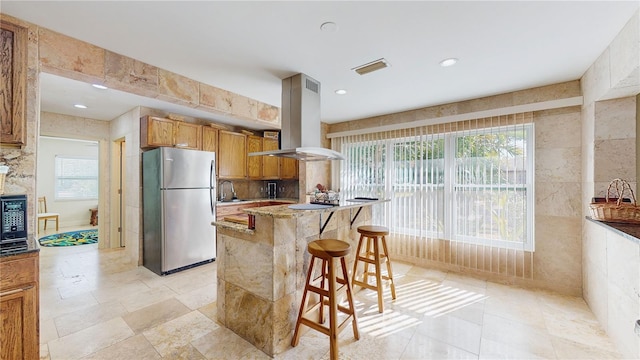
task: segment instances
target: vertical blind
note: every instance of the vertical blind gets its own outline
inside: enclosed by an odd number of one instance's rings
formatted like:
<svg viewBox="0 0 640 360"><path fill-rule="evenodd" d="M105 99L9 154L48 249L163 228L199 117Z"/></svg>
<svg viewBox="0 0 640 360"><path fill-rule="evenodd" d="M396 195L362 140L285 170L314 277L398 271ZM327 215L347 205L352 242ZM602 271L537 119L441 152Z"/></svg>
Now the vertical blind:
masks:
<svg viewBox="0 0 640 360"><path fill-rule="evenodd" d="M483 270L512 273L524 276L530 272L530 259L524 258L534 250L533 217L533 178L534 152L532 113L516 114L399 130L332 138L332 148L343 153L347 160L338 163L339 168L336 172L342 199L360 196L386 198L392 200L383 206L374 207L373 223L386 225L395 238L395 250L398 254L477 268Z"/></svg>

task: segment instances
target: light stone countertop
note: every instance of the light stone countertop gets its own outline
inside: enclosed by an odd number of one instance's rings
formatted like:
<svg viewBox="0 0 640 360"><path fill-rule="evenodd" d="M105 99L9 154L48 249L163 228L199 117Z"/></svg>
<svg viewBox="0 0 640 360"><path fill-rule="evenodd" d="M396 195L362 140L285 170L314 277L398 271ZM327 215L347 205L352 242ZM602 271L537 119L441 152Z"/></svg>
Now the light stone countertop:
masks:
<svg viewBox="0 0 640 360"><path fill-rule="evenodd" d="M278 205L248 208L243 210L245 213L256 216L268 216L276 218L291 218L317 214L321 214L350 209L357 209L364 206L370 206L391 201L388 199L379 199L381 200L363 201L359 201L357 202L345 200L341 200L338 206L333 206L321 209L303 210L290 209L288 205ZM246 225L234 223L226 221L215 221L211 224L219 227L251 234L255 233L256 230L248 229Z"/></svg>
<svg viewBox="0 0 640 360"><path fill-rule="evenodd" d="M391 200L384 199L380 200L353 202L346 200L341 200L338 206L333 206L320 209L302 210L291 209L286 205L279 205L259 207L244 209L244 212L250 214L258 216L269 216L277 218L288 218L305 216L310 214L327 213L348 209L356 209L365 206L369 206L390 201Z"/></svg>

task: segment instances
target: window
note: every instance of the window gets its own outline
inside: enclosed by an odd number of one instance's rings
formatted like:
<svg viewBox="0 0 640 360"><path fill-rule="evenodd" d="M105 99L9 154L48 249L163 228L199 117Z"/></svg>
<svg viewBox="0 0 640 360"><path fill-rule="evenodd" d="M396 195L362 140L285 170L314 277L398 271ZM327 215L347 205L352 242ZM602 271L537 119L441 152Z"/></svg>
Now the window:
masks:
<svg viewBox="0 0 640 360"><path fill-rule="evenodd" d="M98 158L60 156L56 156L55 161L55 196L56 200L89 200L98 198Z"/></svg>
<svg viewBox="0 0 640 360"><path fill-rule="evenodd" d="M375 214L379 223L386 223L393 232L423 237L438 238L500 247L533 250L533 124L518 124L514 125L457 131L442 131L430 134L420 134L421 129L385 133L373 140L365 136L348 136L339 141L341 150L347 159L341 164L340 181L341 197L369 196L390 198L391 202L384 214Z"/></svg>

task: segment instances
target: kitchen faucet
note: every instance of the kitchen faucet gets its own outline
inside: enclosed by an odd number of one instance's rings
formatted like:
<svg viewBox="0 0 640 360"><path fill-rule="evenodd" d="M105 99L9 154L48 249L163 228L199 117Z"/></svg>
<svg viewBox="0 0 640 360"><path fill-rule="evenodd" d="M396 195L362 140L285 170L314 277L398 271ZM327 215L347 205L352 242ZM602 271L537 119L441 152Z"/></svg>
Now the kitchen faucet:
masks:
<svg viewBox="0 0 640 360"><path fill-rule="evenodd" d="M232 199L232 200L237 198L236 193L234 189L234 186L232 182L228 180L225 180L221 182L219 186L221 191L220 201L224 201L225 197L226 197L224 191L224 186L222 186L226 183L228 183L231 185Z"/></svg>

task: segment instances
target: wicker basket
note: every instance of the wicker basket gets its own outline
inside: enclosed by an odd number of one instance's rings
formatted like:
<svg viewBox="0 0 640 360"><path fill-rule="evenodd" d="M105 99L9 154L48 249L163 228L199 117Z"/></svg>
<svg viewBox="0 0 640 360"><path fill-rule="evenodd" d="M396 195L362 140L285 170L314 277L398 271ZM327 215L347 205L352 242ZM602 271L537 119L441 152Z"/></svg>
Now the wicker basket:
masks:
<svg viewBox="0 0 640 360"><path fill-rule="evenodd" d="M640 224L640 209L637 205L636 199L632 189L627 181L620 179L615 179L610 182L604 202L592 202L590 205L591 214L593 219L601 221L624 223ZM631 202L626 203L623 199L627 190L631 194ZM616 199L610 198L611 190L615 189Z"/></svg>

